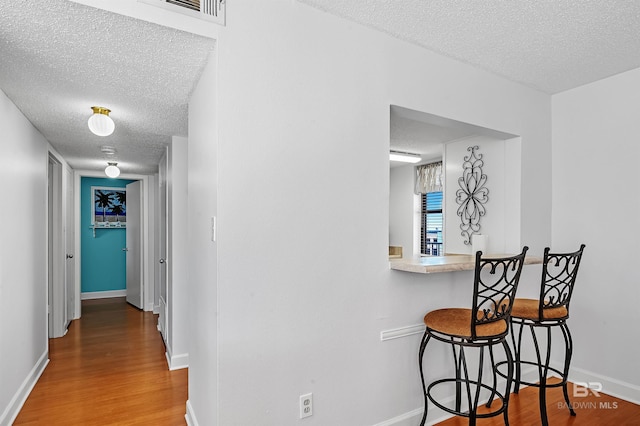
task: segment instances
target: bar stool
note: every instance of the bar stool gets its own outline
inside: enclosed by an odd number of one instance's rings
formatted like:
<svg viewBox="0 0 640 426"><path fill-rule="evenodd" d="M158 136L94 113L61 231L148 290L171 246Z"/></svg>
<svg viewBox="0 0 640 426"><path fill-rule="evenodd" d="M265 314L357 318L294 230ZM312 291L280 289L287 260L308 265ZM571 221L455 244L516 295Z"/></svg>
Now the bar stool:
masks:
<svg viewBox="0 0 640 426"><path fill-rule="evenodd" d="M515 377L514 381L515 393L519 392L520 383L539 388L539 405L542 425L548 425L546 409L546 388L562 386L565 400L571 415L576 415L570 403L567 386L568 375L573 349L573 344L570 332L566 322L569 317L569 306L581 259L585 247L583 243L577 252L569 253L550 253L548 246L544 251L542 274L539 299L525 299L517 298L514 302L511 314L512 339L515 355ZM558 368L550 367L551 347L551 332L554 327L559 327L563 334L565 345L564 365L561 372ZM521 347L523 330L524 326L528 326L531 333L536 353L536 361L525 361L521 359ZM535 383L526 382L521 380L521 364L537 366L539 382ZM542 358L535 330L538 328L546 329L546 352L544 358ZM547 383L547 376L549 372L558 374L561 380L557 383ZM517 340L517 346L515 339L515 328L519 324ZM498 372L502 377L506 376Z"/></svg>
<svg viewBox="0 0 640 426"><path fill-rule="evenodd" d="M476 425L476 419L496 416L502 413L508 426L508 402L512 379L508 376L504 393L498 392L493 347L501 343L503 347L509 372L513 373L513 359L506 339L512 306L528 247L525 246L519 255L499 258L483 258L481 251L476 252L472 308L453 308L433 310L425 315L424 320L426 328L419 350L419 365L425 404L421 425L425 425L429 401L441 409L449 413L469 418L469 425ZM427 386L424 379L423 362L424 352L431 338L451 345L455 370L455 377L436 380ZM455 408L449 408L432 396L432 390L442 384L455 384ZM478 376L470 377L464 348L479 348ZM492 412L478 413L477 410L483 388L485 397L490 392L486 406L489 408L495 396L501 401L501 406ZM492 379L491 386L483 382L484 358L485 348L488 348L491 363ZM463 408L462 389L466 390L466 408Z"/></svg>

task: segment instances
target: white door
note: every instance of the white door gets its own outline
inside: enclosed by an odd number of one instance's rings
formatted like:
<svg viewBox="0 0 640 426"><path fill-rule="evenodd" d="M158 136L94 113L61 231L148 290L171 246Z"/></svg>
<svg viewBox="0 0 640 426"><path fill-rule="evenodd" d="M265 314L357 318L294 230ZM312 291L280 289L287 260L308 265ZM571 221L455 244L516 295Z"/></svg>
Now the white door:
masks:
<svg viewBox="0 0 640 426"><path fill-rule="evenodd" d="M166 343L168 340L168 319L167 290L167 224L167 202L168 198L167 191L167 176L168 160L166 151L159 164L159 228L160 233L159 238L159 253L160 257L159 262L159 310L158 327Z"/></svg>
<svg viewBox="0 0 640 426"><path fill-rule="evenodd" d="M141 182L137 181L126 185L126 247L123 249L126 253L126 301L139 309L143 309L143 302L142 251L141 247L142 235L142 199Z"/></svg>

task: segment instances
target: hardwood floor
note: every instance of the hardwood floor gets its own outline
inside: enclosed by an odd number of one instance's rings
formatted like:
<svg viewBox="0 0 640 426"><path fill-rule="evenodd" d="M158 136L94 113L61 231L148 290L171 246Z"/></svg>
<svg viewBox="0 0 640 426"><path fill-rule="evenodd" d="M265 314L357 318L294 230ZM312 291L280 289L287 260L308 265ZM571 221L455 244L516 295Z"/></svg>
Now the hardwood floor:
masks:
<svg viewBox="0 0 640 426"><path fill-rule="evenodd" d="M547 389L547 412L549 425L554 426L606 426L610 425L625 426L640 426L640 406L602 393L597 397L590 392L588 396L580 397L572 397L573 384L570 384L569 393L576 416L571 416L565 402L561 388ZM511 394L509 404L509 421L510 425L534 426L541 425L538 400L538 388L528 387L520 390L520 394ZM490 418L477 420L477 426L500 426L504 425L503 415ZM438 424L438 426L457 426L468 425L468 418L454 417ZM479 411L487 412L487 408Z"/></svg>
<svg viewBox="0 0 640 426"><path fill-rule="evenodd" d="M64 337L50 340L50 362L15 421L15 425L185 425L184 417L188 392L187 381L188 374L187 369L169 371L166 362L164 345L156 326L158 317L148 312L142 312L127 304L123 298L82 301L82 319L73 321Z"/></svg>
<svg viewBox="0 0 640 426"><path fill-rule="evenodd" d="M143 425L164 426L185 425L184 415L187 396L187 369L168 371L165 356L165 349L156 327L157 319L153 314L139 311L126 303L123 298L83 301L83 318L72 323L66 336L50 340L50 362L13 425L84 425ZM547 400L549 423L553 426L567 426L640 425L640 406L603 394L571 399L578 416L571 417L564 403L561 388L548 389ZM537 388L523 388L519 395L511 394L509 416L511 425L534 426L540 424ZM478 420L478 426L493 426L504 425L502 416ZM468 425L467 418L455 417L438 424L442 426Z"/></svg>

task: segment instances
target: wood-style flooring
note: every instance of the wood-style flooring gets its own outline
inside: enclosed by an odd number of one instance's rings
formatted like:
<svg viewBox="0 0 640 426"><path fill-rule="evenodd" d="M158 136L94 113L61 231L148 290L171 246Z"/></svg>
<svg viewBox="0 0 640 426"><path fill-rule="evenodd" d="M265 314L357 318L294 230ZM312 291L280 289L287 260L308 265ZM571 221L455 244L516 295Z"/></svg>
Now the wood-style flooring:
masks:
<svg viewBox="0 0 640 426"><path fill-rule="evenodd" d="M184 415L187 396L187 369L168 371L165 356L165 349L156 327L157 317L149 312L142 312L127 304L123 298L83 301L82 318L72 323L66 336L50 340L50 362L25 404L14 425L72 425L143 425L164 426L185 425ZM553 426L609 426L640 426L640 406L603 394L572 399L577 416L569 416L560 387L547 390L548 423ZM523 388L518 395L512 394L509 409L510 425L535 426L540 424L537 388ZM478 426L493 426L504 425L502 416L478 420ZM468 425L467 418L455 417L439 424L443 426Z"/></svg>
<svg viewBox="0 0 640 426"><path fill-rule="evenodd" d="M125 302L124 298L114 298L82 301L82 318L72 322L66 336L49 340L50 362L23 407L14 424L19 425L155 425L170 426L187 424L184 418L188 391L187 380L188 374L187 369L168 371L164 345L157 329L157 317L151 313L140 311Z"/></svg>
<svg viewBox="0 0 640 426"><path fill-rule="evenodd" d="M571 416L565 402L561 387L547 389L546 403L549 426L607 426L611 425L620 426L640 426L640 406L599 392L597 396L590 392L587 396L573 397L573 384L570 384L569 391L570 399L577 416ZM538 388L528 387L520 389L519 394L511 394L509 402L509 424L519 426L536 426L541 424L539 411ZM495 417L477 420L477 426L504 426L504 416L500 415ZM463 417L454 417L438 424L438 426L468 426L468 419ZM581 388L577 395L585 394L587 389ZM484 407L478 411L483 412L489 411Z"/></svg>

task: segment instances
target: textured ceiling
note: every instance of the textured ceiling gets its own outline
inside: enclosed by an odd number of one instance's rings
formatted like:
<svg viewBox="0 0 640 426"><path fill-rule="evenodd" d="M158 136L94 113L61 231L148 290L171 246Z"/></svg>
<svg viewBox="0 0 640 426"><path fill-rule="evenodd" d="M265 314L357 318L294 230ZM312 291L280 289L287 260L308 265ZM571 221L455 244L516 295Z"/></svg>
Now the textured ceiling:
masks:
<svg viewBox="0 0 640 426"><path fill-rule="evenodd" d="M388 33L394 36L551 94L557 93L625 71L640 67L640 0L406 0L391 2L387 0L299 0L322 10Z"/></svg>
<svg viewBox="0 0 640 426"><path fill-rule="evenodd" d="M0 88L68 161L76 169L100 170L108 158L99 151L102 145L114 146L123 173L149 173L156 170L158 161L172 135L187 135L187 105L190 94L214 46L214 40L62 0L32 0L20 2L0 0ZM320 9L388 33L394 36L552 94L640 66L640 1L544 0L405 0L398 2L383 0L298 0ZM438 140L465 136L444 134L442 128L401 116L392 117L391 139L395 148L415 151ZM93 105L109 107L117 129L110 137L102 138L89 133L86 123Z"/></svg>
<svg viewBox="0 0 640 426"><path fill-rule="evenodd" d="M214 46L214 40L63 0L33 0L20 2L0 0L0 88L75 169L99 170L106 166L106 158L99 148L104 145L116 147L116 158L123 173L154 173L165 146L174 135L187 135L187 109L189 97ZM109 137L94 136L88 129L87 120L94 105L108 107L116 126L115 132Z"/></svg>
<svg viewBox="0 0 640 426"><path fill-rule="evenodd" d="M515 135L506 133L478 126L423 112L392 105L390 109L390 150L411 153L420 155L421 160L418 164L425 164L442 158L445 143L475 136L484 136L502 140L512 139ZM404 166L408 163L390 161L390 167Z"/></svg>
<svg viewBox="0 0 640 426"><path fill-rule="evenodd" d="M422 163L427 163L442 158L444 143L475 135L478 133L469 127L459 126L450 120L445 125L442 123L436 124L428 119L430 115L409 110L400 107L392 106L390 113L390 149L396 151L420 154ZM390 167L405 166L408 163L390 161Z"/></svg>

